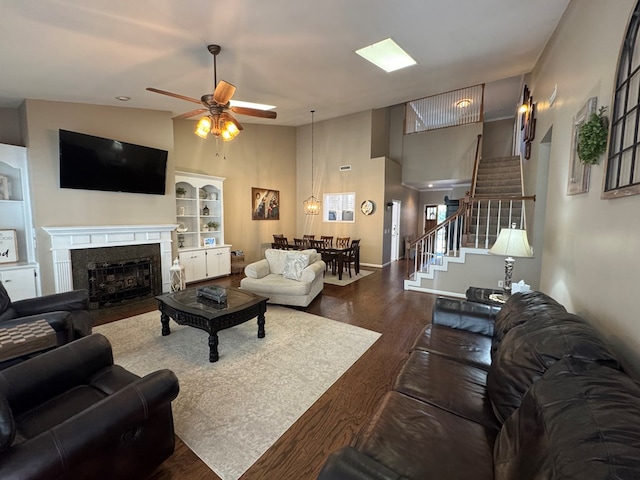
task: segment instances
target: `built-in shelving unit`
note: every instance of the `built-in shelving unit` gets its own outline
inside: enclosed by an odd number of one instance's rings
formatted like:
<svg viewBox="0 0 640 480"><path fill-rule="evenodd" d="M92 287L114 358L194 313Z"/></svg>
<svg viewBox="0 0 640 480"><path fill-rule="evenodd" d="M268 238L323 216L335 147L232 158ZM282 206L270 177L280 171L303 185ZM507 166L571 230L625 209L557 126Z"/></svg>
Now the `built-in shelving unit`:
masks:
<svg viewBox="0 0 640 480"><path fill-rule="evenodd" d="M35 297L40 294L39 270L36 260L35 245L29 189L27 161L27 152L25 147L0 144L0 231L2 247L0 253L0 280L6 289L12 301ZM15 257L15 261L6 261Z"/></svg>
<svg viewBox="0 0 640 480"><path fill-rule="evenodd" d="M224 243L223 178L184 172L175 172L176 200L177 240L180 263L185 266L186 282L192 282L230 274L230 246Z"/></svg>

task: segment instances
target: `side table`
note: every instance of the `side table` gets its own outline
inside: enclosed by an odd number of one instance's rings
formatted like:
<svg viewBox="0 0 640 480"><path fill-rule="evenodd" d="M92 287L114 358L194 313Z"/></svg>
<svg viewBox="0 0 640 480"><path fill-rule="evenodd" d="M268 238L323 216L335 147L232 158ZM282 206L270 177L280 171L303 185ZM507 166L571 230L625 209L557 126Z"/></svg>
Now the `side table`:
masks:
<svg viewBox="0 0 640 480"><path fill-rule="evenodd" d="M8 360L48 349L57 346L56 333L46 320L40 318L40 320L14 324L7 326L0 326L0 361Z"/></svg>
<svg viewBox="0 0 640 480"><path fill-rule="evenodd" d="M498 301L496 295L502 295L503 291L502 289L494 289L478 287L469 287L466 292L466 299L473 302L480 303L488 305L502 307L505 301Z"/></svg>

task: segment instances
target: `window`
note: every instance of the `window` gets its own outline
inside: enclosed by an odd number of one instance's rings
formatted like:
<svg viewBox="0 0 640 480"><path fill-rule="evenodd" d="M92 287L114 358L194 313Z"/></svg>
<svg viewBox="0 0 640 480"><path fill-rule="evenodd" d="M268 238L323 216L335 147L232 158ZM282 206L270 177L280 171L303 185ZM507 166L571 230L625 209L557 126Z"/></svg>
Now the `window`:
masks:
<svg viewBox="0 0 640 480"><path fill-rule="evenodd" d="M638 135L640 116L640 43L638 37L638 32L640 24L640 2L638 2L628 26L618 65L614 103L611 118L611 126L609 152L607 158L605 183L602 198L616 198L624 196L640 194L640 140Z"/></svg>

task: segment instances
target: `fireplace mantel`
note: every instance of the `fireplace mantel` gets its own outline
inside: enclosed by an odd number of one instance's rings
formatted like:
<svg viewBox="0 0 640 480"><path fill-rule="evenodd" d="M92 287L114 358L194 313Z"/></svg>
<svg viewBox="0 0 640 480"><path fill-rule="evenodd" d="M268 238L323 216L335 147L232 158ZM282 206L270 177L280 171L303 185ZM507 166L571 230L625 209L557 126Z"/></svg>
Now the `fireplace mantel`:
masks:
<svg viewBox="0 0 640 480"><path fill-rule="evenodd" d="M176 229L177 224L165 224L161 225L126 225L43 227L44 231L48 233L51 239L51 249L53 260L53 268L56 293L73 290L71 259L70 251L74 249L159 243L161 254L162 286L163 292L170 292L170 273L169 269L172 265L171 232Z"/></svg>

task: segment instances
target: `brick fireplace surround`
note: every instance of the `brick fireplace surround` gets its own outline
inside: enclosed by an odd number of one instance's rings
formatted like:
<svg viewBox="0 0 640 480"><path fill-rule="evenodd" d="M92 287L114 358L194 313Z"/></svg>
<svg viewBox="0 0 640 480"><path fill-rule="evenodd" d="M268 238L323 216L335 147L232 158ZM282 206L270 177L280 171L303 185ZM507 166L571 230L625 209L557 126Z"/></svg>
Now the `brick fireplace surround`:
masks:
<svg viewBox="0 0 640 480"><path fill-rule="evenodd" d="M55 288L56 293L74 290L71 257L71 250L104 247L150 244L159 244L160 248L162 283L162 292L170 292L170 268L172 264L171 232L178 226L174 224L167 225L133 225L99 226L47 227L42 227L50 235Z"/></svg>

